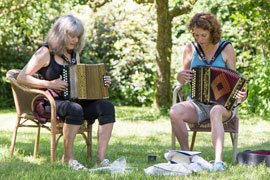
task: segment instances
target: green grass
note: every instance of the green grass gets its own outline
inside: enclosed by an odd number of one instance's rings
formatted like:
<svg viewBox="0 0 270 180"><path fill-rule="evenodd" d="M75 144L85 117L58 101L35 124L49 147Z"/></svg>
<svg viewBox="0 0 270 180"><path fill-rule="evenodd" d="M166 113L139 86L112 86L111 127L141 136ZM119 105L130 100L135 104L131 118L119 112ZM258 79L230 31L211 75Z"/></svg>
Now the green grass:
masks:
<svg viewBox="0 0 270 180"><path fill-rule="evenodd" d="M74 171L59 162L63 152L63 142L61 139L57 149L57 163L50 164L50 135L46 130L42 130L40 142L38 158L33 158L33 153L35 133L35 129L27 128L19 129L14 156L9 156L9 148L12 136L13 128L16 118L16 112L13 110L0 110L0 179L7 180L21 179L25 180L32 179L38 180L47 179L136 179L222 179L270 179L270 169L263 164L255 167L247 166L243 166L232 162L232 146L229 134L225 134L224 160L229 167L224 173L203 171L184 177L150 176L145 174L143 169L153 165L154 163L149 163L147 157L150 154L157 154L157 160L155 163L162 163L166 162L164 155L167 150L171 148L171 127L168 115L161 116L155 111L148 107L136 108L138 107L116 107L116 111L117 121L114 127L111 139L107 152L107 158L113 161L122 156L126 158L127 162L127 166L136 168L129 174L111 174L107 172L94 172ZM261 119L260 117L248 115L240 115L240 131L238 143L239 152L246 150L270 149L270 121ZM90 160L86 160L86 148L82 136L77 136L74 149L74 153L78 161L90 168L95 168L99 166L96 163L97 138L96 137L97 123L94 124L93 131L93 158ZM208 161L214 159L214 152L211 142L210 133L198 133L194 150L203 152L201 156Z"/></svg>

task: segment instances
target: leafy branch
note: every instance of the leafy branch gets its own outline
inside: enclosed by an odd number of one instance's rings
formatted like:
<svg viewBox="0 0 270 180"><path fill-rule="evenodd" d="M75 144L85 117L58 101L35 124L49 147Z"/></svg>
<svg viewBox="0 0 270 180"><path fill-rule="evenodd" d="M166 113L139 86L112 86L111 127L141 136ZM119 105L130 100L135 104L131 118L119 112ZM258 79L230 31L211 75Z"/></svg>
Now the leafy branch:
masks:
<svg viewBox="0 0 270 180"><path fill-rule="evenodd" d="M88 6L95 12L97 11L97 9L105 5L107 3L112 1L110 0L102 0L104 1L96 0L91 0L87 2Z"/></svg>
<svg viewBox="0 0 270 180"><path fill-rule="evenodd" d="M10 13L22 8L26 7L30 1L31 0L27 0L22 4L14 6L11 7L0 11L0 17L2 17L8 15Z"/></svg>
<svg viewBox="0 0 270 180"><path fill-rule="evenodd" d="M184 1L184 4L180 6L176 6L169 12L170 14L170 18L173 19L173 18L186 13L190 12L194 5L197 1L198 0L186 0L188 1Z"/></svg>

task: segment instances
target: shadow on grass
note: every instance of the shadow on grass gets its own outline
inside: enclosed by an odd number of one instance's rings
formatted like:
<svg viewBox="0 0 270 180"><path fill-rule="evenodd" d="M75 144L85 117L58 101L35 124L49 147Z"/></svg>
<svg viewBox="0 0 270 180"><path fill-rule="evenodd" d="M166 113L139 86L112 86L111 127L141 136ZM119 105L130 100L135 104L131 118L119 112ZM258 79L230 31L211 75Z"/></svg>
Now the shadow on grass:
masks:
<svg viewBox="0 0 270 180"><path fill-rule="evenodd" d="M122 156L126 158L128 163L131 162L132 166L144 168L152 164L148 162L148 154L157 154L157 162L165 162L163 157L165 152L169 149L169 145L162 145L160 142L158 137L149 136L142 142L131 141L136 138L133 136L128 136L121 140L110 143L106 153L106 157L112 161L113 161ZM4 137L0 135L0 147L6 147L8 155L10 161L15 161L16 157L33 158L34 145L35 141L35 133L24 132L18 134L17 140L15 145L14 156L10 157L9 154L9 150L11 142L12 132L8 132L9 135ZM86 157L86 153L87 149L83 138L79 134L76 138L74 145L74 155L79 162L85 164L89 167L93 167L97 166L96 161L97 144L97 140L96 136L93 136L92 155L92 159L87 161ZM42 133L40 137L40 141L38 153L38 159L43 159L44 163L50 163L50 134ZM61 139L57 147L56 158L58 162L60 161L63 153L63 142ZM27 169L27 165L23 168ZM29 166L32 167L31 163ZM148 140L150 142L147 144ZM156 143L149 143L154 142ZM4 162L0 161L2 163Z"/></svg>
<svg viewBox="0 0 270 180"><path fill-rule="evenodd" d="M15 106L14 108L10 108L0 109L0 114L3 113L16 113L16 111Z"/></svg>
<svg viewBox="0 0 270 180"><path fill-rule="evenodd" d="M17 155L16 154L24 156L33 156L34 154L35 137L36 135L35 133L27 132L18 132L15 145L14 152L15 157ZM46 159L47 162L50 162L50 134L48 133L41 133L39 143L38 153L38 157L42 157L42 158ZM75 154L79 155L80 157L82 153L83 154L85 158L86 156L87 149L86 148L85 141L82 136L78 134L75 140L74 147ZM10 149L12 137L13 132L6 132L0 131L0 147L6 147L10 152ZM63 142L62 137L61 137L57 146L56 153L56 158L58 162L62 157L63 153ZM97 141L95 136L93 136L92 139L95 143ZM5 136L1 135L5 132ZM94 149L94 145L92 145L93 147Z"/></svg>
<svg viewBox="0 0 270 180"><path fill-rule="evenodd" d="M163 141L161 137L159 137L159 132L150 136L142 137L143 141L137 138L137 140L135 135L130 136L117 140L115 140L109 144L106 156L111 160L114 160L122 156L131 159L131 162L138 165L142 163L144 164L148 164L148 154L157 154L157 162L165 162L164 153L166 153L171 147L170 141L165 143ZM33 156L34 147L35 139L35 133L23 132L23 135L18 134L18 135L15 147L15 153L24 156ZM40 138L40 142L39 147L38 156L46 159L47 162L50 162L50 134L46 133L42 133ZM76 138L74 145L74 151L75 157L78 157L80 161L87 162L85 158L87 149L83 138L79 134ZM196 143L199 143L199 138L195 144L194 151L200 151L202 152L201 156L208 161L214 159L214 149L212 145L211 140L209 140L209 145L196 145ZM238 148L238 152L249 150L270 149L270 145L268 141L260 144L255 144L251 146L247 146L242 148ZM231 144L229 145L225 145L223 155L224 161L228 162L232 162L233 148ZM12 132L4 132L9 134L6 136L0 136L0 146L9 148L11 143ZM92 160L87 164L92 165L96 164L97 137L93 135L92 154ZM57 153L56 153L58 162L61 158L63 153L63 142L62 138L61 138L57 147ZM180 149L178 142L176 142L176 148ZM165 138L169 136L169 134L165 134ZM137 141L133 141L134 138Z"/></svg>
<svg viewBox="0 0 270 180"><path fill-rule="evenodd" d="M112 161L123 156L127 159L128 166L135 167L142 170L154 164L167 162L164 157L164 153L171 148L170 133L164 133L164 136L160 136L158 131L150 136L140 137L133 135L126 136L122 138L113 138L108 147L106 157ZM23 132L18 134L17 141L15 147L15 156L9 159L10 163L14 163L13 160L16 161L16 156L32 157L34 148L35 137L35 133ZM78 161L90 168L97 167L96 161L97 143L97 137L93 134L92 157L91 161L86 159L86 146L82 137L79 134L76 138L74 145L74 155ZM43 159L43 163L50 164L50 133L42 133L40 139L38 159ZM200 145L200 139L197 139L195 146L194 151L202 151L201 155L205 160L209 161L214 159L214 149L210 139L206 145ZM5 147L9 148L11 142L12 132L0 131L0 147ZM270 142L264 142L259 144L253 144L249 146L238 148L238 152L249 150L270 149ZM226 143L224 149L223 158L226 163L233 164L232 161L233 148L231 144ZM63 140L61 139L58 145L56 156L57 162L60 162L63 152ZM157 160L154 162L148 162L148 154L153 154L157 155ZM181 149L177 141L177 149ZM28 166L32 167L31 163L25 167L26 170ZM0 164L4 162L0 160Z"/></svg>
<svg viewBox="0 0 270 180"><path fill-rule="evenodd" d="M67 165L63 164L60 162L53 163L49 163L46 161L41 160L43 159L38 159L36 160L30 157L31 158L22 158L14 156L10 158L1 159L0 162L0 179L10 180L17 179L29 179L33 180L48 179L64 179L68 180L81 179L89 179L90 177L90 173L86 171L77 171L73 170L69 167ZM95 177L95 179L100 179L97 177ZM93 175L96 176L98 175Z"/></svg>
<svg viewBox="0 0 270 180"><path fill-rule="evenodd" d="M15 145L14 152L15 153L21 154L24 156L32 156L34 151L35 137L35 133L25 132L18 132ZM2 136L3 131L0 131L0 146L3 147L7 147L9 151L10 149L12 137L13 132L9 132L5 131L5 136ZM51 145L50 144L49 142L43 143L45 142L40 142L39 147L42 148L43 148L42 146L47 144ZM42 139L41 141L43 141Z"/></svg>

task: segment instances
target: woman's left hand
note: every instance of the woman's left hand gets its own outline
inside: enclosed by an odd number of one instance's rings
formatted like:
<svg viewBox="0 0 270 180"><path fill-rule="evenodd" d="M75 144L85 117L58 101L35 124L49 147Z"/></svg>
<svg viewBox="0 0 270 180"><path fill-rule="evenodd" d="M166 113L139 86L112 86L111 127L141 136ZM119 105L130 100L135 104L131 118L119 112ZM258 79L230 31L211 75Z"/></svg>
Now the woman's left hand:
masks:
<svg viewBox="0 0 270 180"><path fill-rule="evenodd" d="M109 87L111 84L111 77L109 76L104 76L104 82L105 86Z"/></svg>
<svg viewBox="0 0 270 180"><path fill-rule="evenodd" d="M240 91L239 90L236 96L237 99L238 97L238 102L241 103L246 100L247 96L247 90L248 89L244 88Z"/></svg>

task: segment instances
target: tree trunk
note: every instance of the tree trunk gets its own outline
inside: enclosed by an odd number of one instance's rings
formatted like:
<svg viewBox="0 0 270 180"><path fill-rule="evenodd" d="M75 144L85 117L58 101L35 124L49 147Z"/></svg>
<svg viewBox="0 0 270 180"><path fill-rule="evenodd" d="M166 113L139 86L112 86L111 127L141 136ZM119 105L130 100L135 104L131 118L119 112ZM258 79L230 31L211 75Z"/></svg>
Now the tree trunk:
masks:
<svg viewBox="0 0 270 180"><path fill-rule="evenodd" d="M155 104L159 109L163 107L168 109L171 105L171 88L170 77L171 73L170 71L171 61L172 39L171 34L172 36L171 20L169 12L168 4L168 0L156 0L157 16L158 31L157 34L157 42L156 46L157 52L156 58L157 68L157 73L158 77L156 83Z"/></svg>

